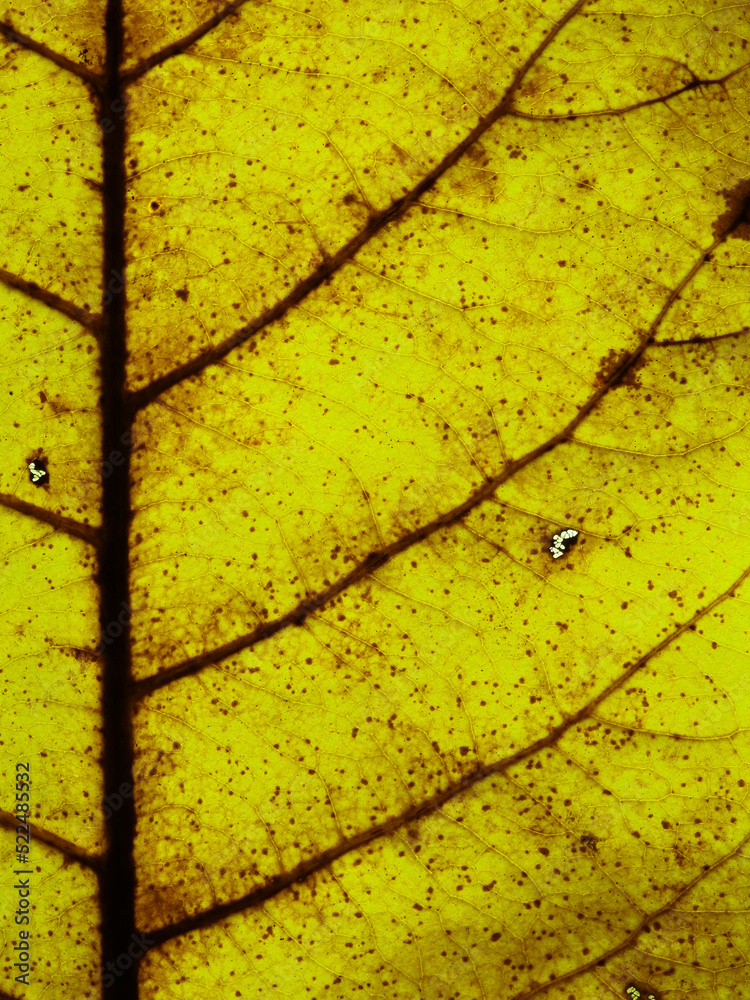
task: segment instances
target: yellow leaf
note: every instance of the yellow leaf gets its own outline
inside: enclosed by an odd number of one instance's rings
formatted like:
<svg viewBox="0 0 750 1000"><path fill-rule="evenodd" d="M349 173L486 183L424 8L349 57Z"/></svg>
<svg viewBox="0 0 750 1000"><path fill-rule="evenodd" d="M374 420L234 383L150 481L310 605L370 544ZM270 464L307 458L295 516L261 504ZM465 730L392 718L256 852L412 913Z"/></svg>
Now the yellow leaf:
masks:
<svg viewBox="0 0 750 1000"><path fill-rule="evenodd" d="M400 3L108 3L9 9L0 20L0 309L3 470L2 819L5 971L0 998L192 1000L219 997L434 1000L736 1000L748 985L748 678L750 273L750 15L746 6L574 3Z"/></svg>

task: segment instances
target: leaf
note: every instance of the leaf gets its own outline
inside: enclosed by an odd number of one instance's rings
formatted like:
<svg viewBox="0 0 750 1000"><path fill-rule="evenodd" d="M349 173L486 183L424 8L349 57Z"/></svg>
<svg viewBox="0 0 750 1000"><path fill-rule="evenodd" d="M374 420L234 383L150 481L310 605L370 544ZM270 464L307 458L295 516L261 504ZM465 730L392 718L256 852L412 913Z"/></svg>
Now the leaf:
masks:
<svg viewBox="0 0 750 1000"><path fill-rule="evenodd" d="M748 978L748 472L749 15L743 6L474 3L461 9L438 3L128 5L10 8L2 20L0 329L4 338L4 442L3 876L8 892L4 996L194 1000L204 997L592 998L738 998Z"/></svg>

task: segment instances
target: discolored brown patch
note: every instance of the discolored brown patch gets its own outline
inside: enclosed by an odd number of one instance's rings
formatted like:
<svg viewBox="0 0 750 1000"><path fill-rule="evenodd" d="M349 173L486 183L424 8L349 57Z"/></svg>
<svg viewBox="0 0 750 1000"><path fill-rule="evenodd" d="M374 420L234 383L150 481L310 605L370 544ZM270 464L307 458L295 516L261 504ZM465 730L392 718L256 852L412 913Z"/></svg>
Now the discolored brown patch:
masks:
<svg viewBox="0 0 750 1000"><path fill-rule="evenodd" d="M474 164L482 166L489 166L490 161L486 149L480 141L475 141L466 151L466 158L474 163Z"/></svg>
<svg viewBox="0 0 750 1000"><path fill-rule="evenodd" d="M615 377L613 385L630 386L634 388L641 388L641 384L639 373L642 368L646 365L647 357L644 351L626 368L622 372L619 377Z"/></svg>
<svg viewBox="0 0 750 1000"><path fill-rule="evenodd" d="M596 836L587 833L580 836L579 841L579 847L582 853L593 854L597 853L598 838Z"/></svg>
<svg viewBox="0 0 750 1000"><path fill-rule="evenodd" d="M405 150L395 143L391 142L391 148L396 157L400 163L405 165L409 159L408 155Z"/></svg>
<svg viewBox="0 0 750 1000"><path fill-rule="evenodd" d="M596 388L600 388L605 385L609 384L619 369L627 360L630 356L630 352L626 350L616 350L612 347L606 355L599 359L599 367L594 378L594 384Z"/></svg>
<svg viewBox="0 0 750 1000"><path fill-rule="evenodd" d="M713 225L713 233L716 239L728 238L729 236L745 240L750 240L750 179L744 179L730 189L723 189L720 193L725 200L727 208L715 221Z"/></svg>

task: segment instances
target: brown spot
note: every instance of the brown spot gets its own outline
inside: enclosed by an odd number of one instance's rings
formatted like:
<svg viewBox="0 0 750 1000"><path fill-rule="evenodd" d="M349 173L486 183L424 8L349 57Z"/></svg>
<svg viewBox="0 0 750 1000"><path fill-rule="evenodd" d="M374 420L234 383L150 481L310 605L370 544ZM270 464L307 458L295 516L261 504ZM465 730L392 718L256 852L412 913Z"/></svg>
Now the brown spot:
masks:
<svg viewBox="0 0 750 1000"><path fill-rule="evenodd" d="M489 160L485 149L479 141L475 141L466 151L466 157L470 160L477 164L486 165L488 164Z"/></svg>
<svg viewBox="0 0 750 1000"><path fill-rule="evenodd" d="M399 146L395 143L391 143L391 148L397 159L403 164L407 163L409 158L406 152Z"/></svg>
<svg viewBox="0 0 750 1000"><path fill-rule="evenodd" d="M175 295L179 298L186 302L188 300L189 292L187 288L183 288L175 291Z"/></svg>
<svg viewBox="0 0 750 1000"><path fill-rule="evenodd" d="M612 347L606 356L601 357L599 363L599 368L595 376L594 385L599 388L609 383L612 378L623 363L625 363L631 354L625 350L617 351Z"/></svg>
<svg viewBox="0 0 750 1000"><path fill-rule="evenodd" d="M635 388L641 388L641 381L638 373L646 364L646 354L644 352L630 365L623 371L620 377L615 379L613 383L613 387L618 385L627 386L631 386Z"/></svg>
<svg viewBox="0 0 750 1000"><path fill-rule="evenodd" d="M583 853L596 854L598 849L597 847L599 838L587 833L580 836L579 841L580 848Z"/></svg>
<svg viewBox="0 0 750 1000"><path fill-rule="evenodd" d="M750 240L750 178L738 182L732 189L724 189L719 192L725 200L728 209L717 217L712 227L715 238L722 239L731 236L745 240Z"/></svg>

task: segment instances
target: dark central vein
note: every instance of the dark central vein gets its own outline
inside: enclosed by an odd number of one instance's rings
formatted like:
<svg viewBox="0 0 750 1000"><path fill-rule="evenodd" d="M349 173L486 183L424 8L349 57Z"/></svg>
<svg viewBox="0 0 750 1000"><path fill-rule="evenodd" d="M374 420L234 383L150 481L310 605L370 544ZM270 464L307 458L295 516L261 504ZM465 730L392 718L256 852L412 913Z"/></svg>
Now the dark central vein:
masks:
<svg viewBox="0 0 750 1000"><path fill-rule="evenodd" d="M118 288L119 292L104 291L101 351L102 456L125 452L125 460L119 465L111 464L102 482L102 523L98 574L101 632L122 613L122 605L129 606L129 563L128 538L130 519L129 481L130 451L122 446L130 427L125 406L126 352L125 292L121 284L111 284L111 277L125 272L125 228L126 178L124 160L126 129L124 116L109 113L124 105L120 73L122 51L122 0L108 0L106 11L106 71L100 106L101 117L110 117L115 127L103 137L103 216L104 222L103 289ZM128 948L135 930L135 870L133 854L136 820L133 794L122 796L122 805L116 811L105 807L107 848L99 882L100 892L102 965L117 970L107 994L114 1000L138 1000L137 962L128 965ZM122 784L133 787L133 744L131 710L128 697L132 677L128 620L119 639L105 647L102 682L103 796L119 795Z"/></svg>

